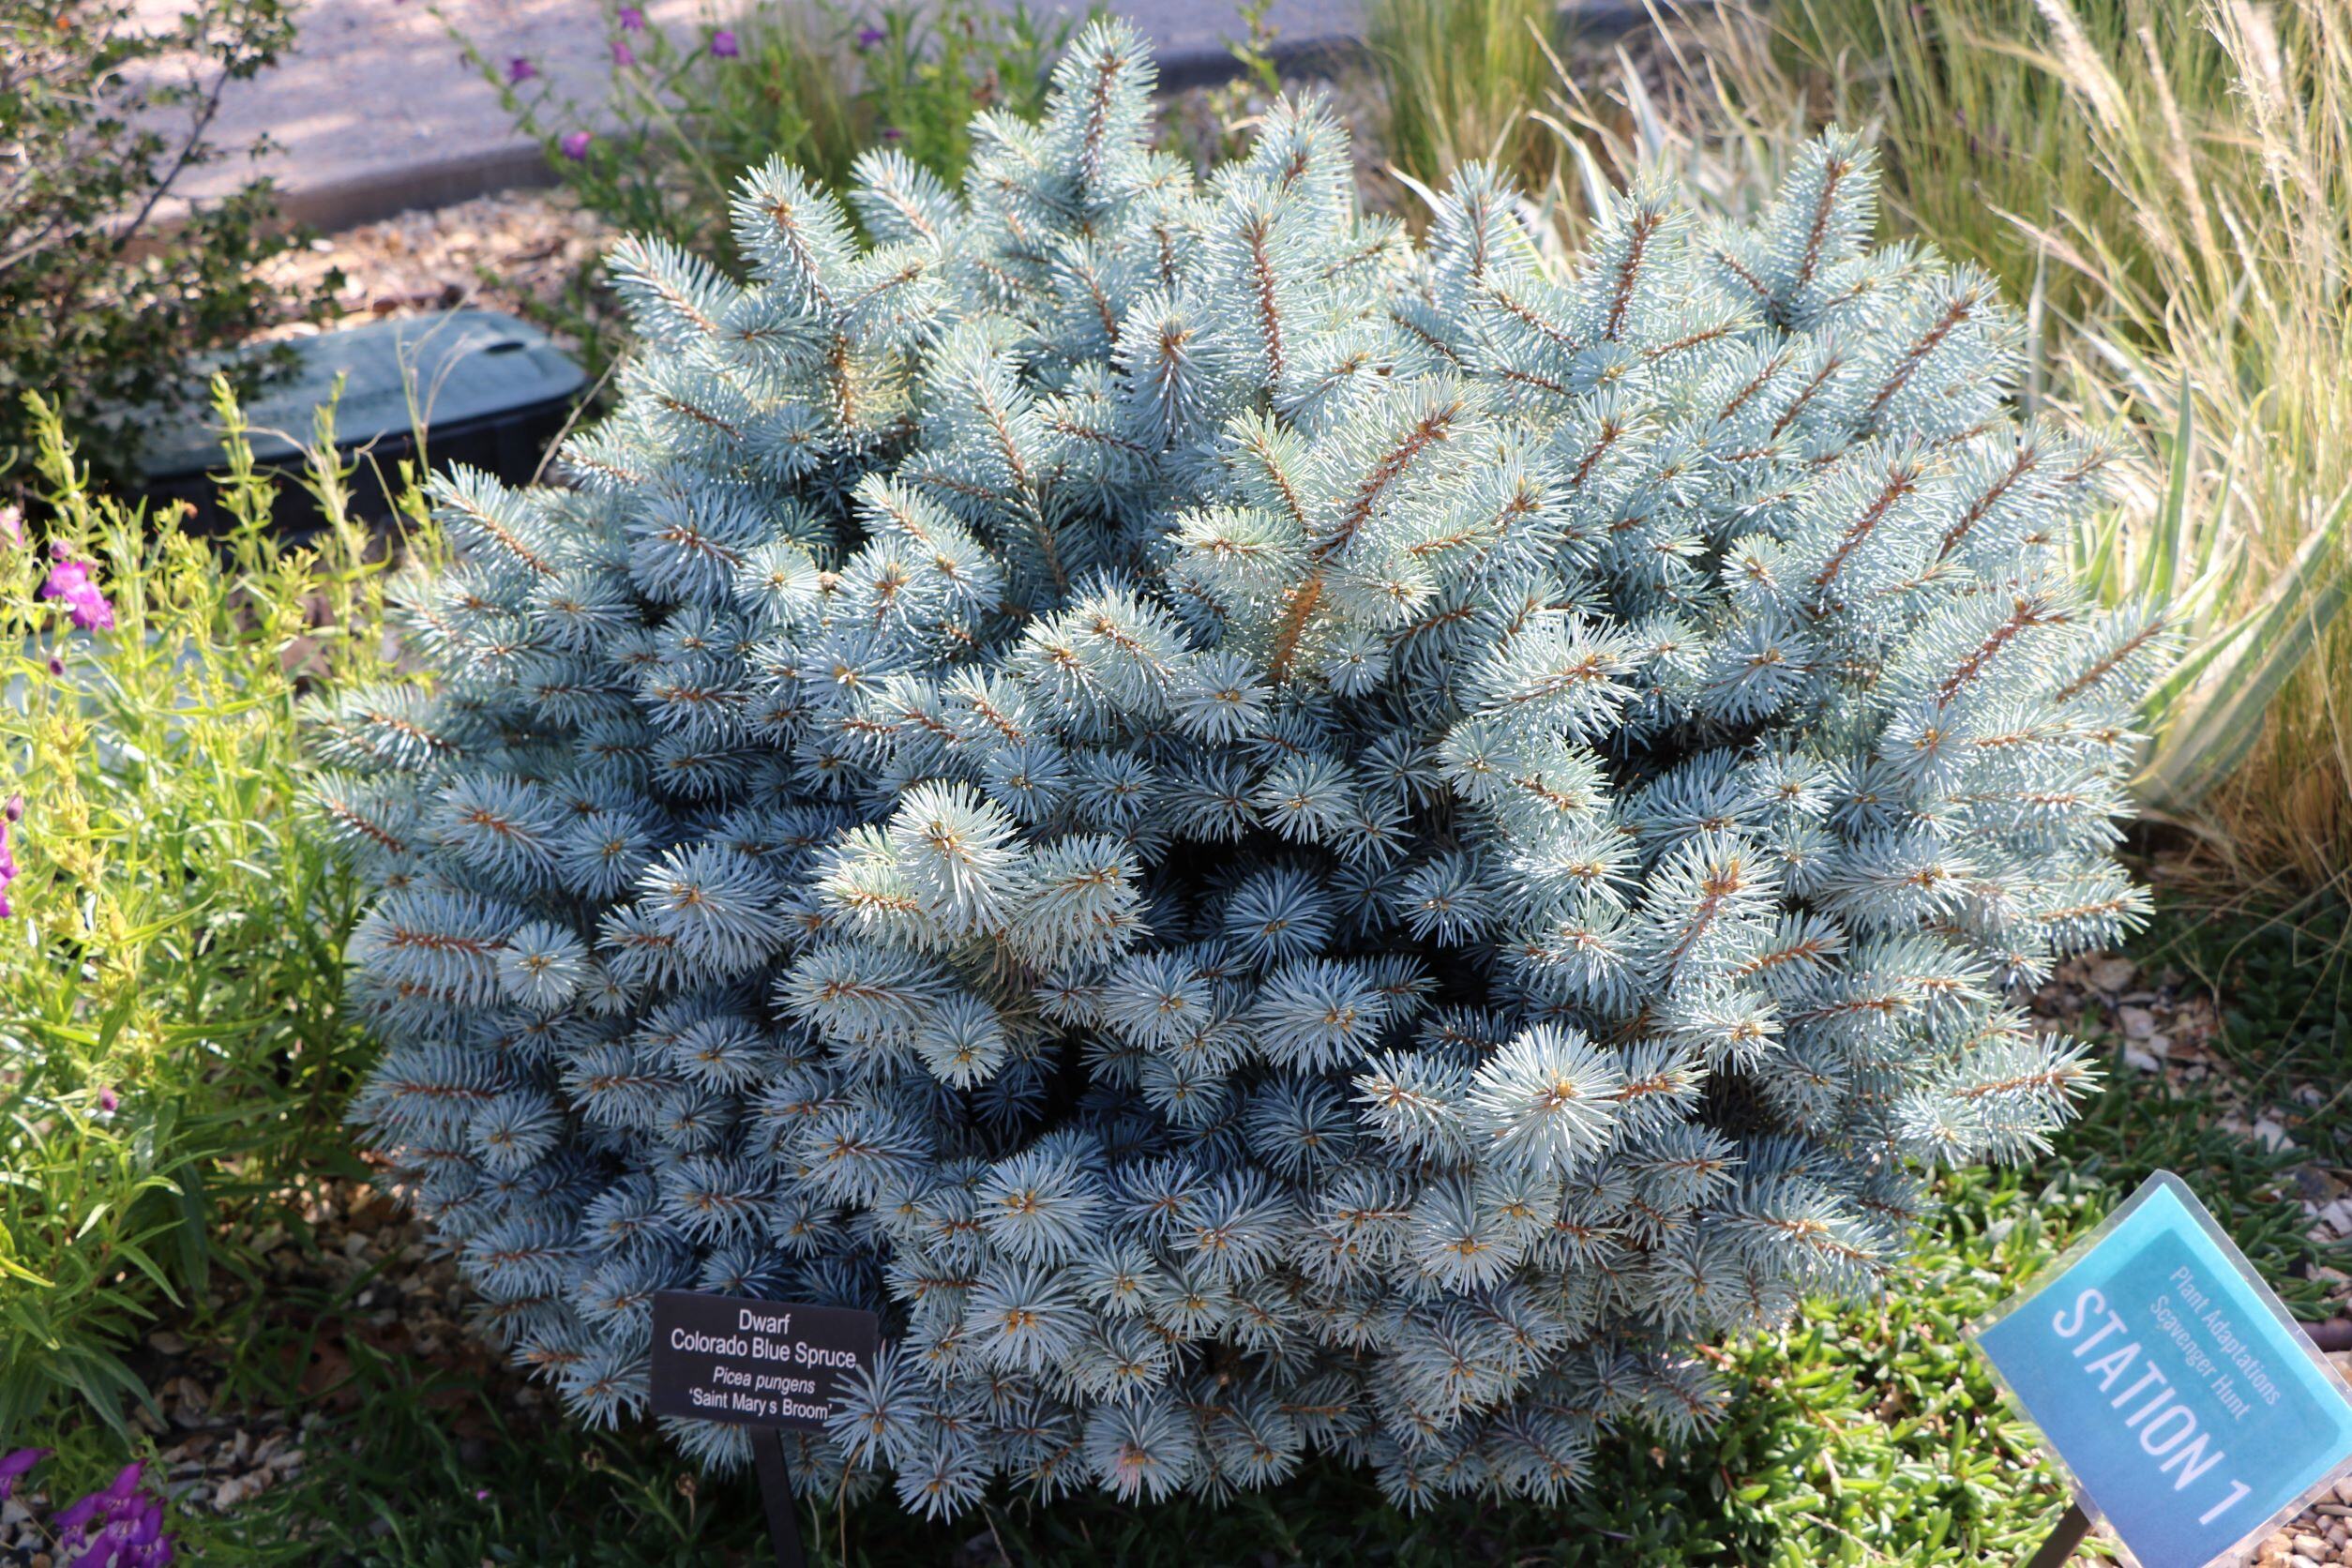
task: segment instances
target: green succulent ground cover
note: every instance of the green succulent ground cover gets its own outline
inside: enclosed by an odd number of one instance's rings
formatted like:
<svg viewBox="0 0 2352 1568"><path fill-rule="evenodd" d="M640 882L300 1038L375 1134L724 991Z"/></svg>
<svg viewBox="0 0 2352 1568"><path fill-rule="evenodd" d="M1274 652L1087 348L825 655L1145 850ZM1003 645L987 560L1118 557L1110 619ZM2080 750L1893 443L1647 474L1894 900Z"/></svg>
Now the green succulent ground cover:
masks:
<svg viewBox="0 0 2352 1568"><path fill-rule="evenodd" d="M1964 1332L2157 1168L2185 1174L2300 1317L2325 1315L2328 1282L2314 1271L2352 1263L2310 1242L2293 1172L2299 1164L2340 1165L2352 1142L2352 1102L2312 1107L2294 1131L2300 1150L2272 1151L2224 1126L2221 1101L2134 1075L2100 1094L2034 1169L1954 1177L1906 1287L1865 1307L1811 1309L1789 1334L1727 1348L1728 1368L1743 1390L1720 1431L1681 1454L1603 1445L1590 1486L1565 1509L1464 1501L1410 1518L1386 1506L1369 1479L1330 1470L1218 1509L1189 1502L1138 1513L1092 1495L1046 1510L993 1500L984 1519L933 1530L906 1519L883 1495L863 1507L803 1509L813 1562L846 1564L1950 1564L2022 1560L2053 1524L2065 1498L2027 1427L2002 1405ZM352 1309L364 1278L333 1294L273 1289L185 1333L235 1346L229 1392L260 1404L317 1410L305 1474L222 1520L182 1512L182 1540L196 1560L475 1568L486 1563L628 1565L764 1560L757 1501L745 1481L684 1485L676 1458L641 1437L593 1434L519 1408L511 1377L376 1352L347 1337L344 1380L301 1395L294 1382L323 1328ZM2136 951L2146 971L2167 965L2217 988L2237 1083L2334 1081L2351 1040L2337 908L2256 920L2170 906ZM98 1476L122 1461L120 1446L94 1428L67 1436L61 1469Z"/></svg>

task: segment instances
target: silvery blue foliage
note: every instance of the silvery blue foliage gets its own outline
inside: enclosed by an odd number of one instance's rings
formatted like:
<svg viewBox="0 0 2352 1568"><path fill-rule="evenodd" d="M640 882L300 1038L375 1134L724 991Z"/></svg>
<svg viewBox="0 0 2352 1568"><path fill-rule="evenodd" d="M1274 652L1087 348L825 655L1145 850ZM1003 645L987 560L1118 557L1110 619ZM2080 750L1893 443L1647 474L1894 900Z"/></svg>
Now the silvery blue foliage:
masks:
<svg viewBox="0 0 2352 1568"><path fill-rule="evenodd" d="M1130 30L1100 24L1070 52L1043 124L984 113L960 194L886 152L865 158L846 206L780 164L749 174L733 207L749 280L635 240L614 261L641 339L614 415L567 444L560 490L453 477L436 492L450 559L408 585L404 628L437 680L430 696L356 692L322 718L323 814L383 892L352 943L354 995L386 1048L352 1114L478 1289L490 1328L596 1424L641 1410L652 1293L681 1286L873 1307L891 1349L797 1473L823 1491L887 1470L909 1508L953 1514L1001 1478L1048 1499L1091 1484L1146 1500L1275 1484L1317 1452L1372 1466L1400 1503L1472 1487L1556 1499L1612 1429L1683 1435L1712 1420L1722 1394L1689 1345L1785 1321L1801 1295L1870 1291L1898 1273L1922 1169L2036 1151L2088 1075L2079 1047L2032 1031L2011 989L2131 924L2139 899L2111 858L2135 704L2164 641L2139 611L2098 611L2068 579L2059 542L2098 505L2105 446L2010 412L2019 330L1983 275L1913 247L1874 250L1870 155L1837 133L1811 147L1756 222L1716 223L1647 184L1618 200L1572 276L1546 272L1500 177L1464 170L1421 243L1355 208L1345 138L1318 102L1278 106L1250 156L1202 179L1149 143L1151 68ZM737 1429L681 1425L690 1453L733 1462Z"/></svg>

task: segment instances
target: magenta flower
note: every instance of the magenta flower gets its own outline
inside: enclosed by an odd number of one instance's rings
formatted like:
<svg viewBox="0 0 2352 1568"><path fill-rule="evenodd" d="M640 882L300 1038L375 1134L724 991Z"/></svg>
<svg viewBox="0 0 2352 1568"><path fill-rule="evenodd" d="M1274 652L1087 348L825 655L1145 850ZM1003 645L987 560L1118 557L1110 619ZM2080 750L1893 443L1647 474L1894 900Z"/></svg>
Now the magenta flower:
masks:
<svg viewBox="0 0 2352 1568"><path fill-rule="evenodd" d="M66 606L74 626L82 629L112 629L115 624L113 607L92 577L90 565L65 553L61 547L56 560L38 593L39 597L59 600Z"/></svg>
<svg viewBox="0 0 2352 1568"><path fill-rule="evenodd" d="M65 671L65 665L63 659L53 653L48 659L49 672L53 676L62 676Z"/></svg>
<svg viewBox="0 0 2352 1568"><path fill-rule="evenodd" d="M858 51L865 52L876 47L886 41L889 36L885 28L870 25L860 28L855 37L855 46Z"/></svg>
<svg viewBox="0 0 2352 1568"><path fill-rule="evenodd" d="M7 890L16 878L19 869L13 854L11 828L22 820L23 808L23 796L10 795L4 812L0 812L0 920L13 918L13 906ZM22 1473L23 1466L12 1471L7 1468L21 1456L13 1454L6 1460L0 1460L0 1499L7 1498L8 1484L15 1475Z"/></svg>
<svg viewBox="0 0 2352 1568"><path fill-rule="evenodd" d="M731 30L722 29L714 34L710 45L712 55L721 58L733 58L740 54L740 45L736 35Z"/></svg>
<svg viewBox="0 0 2352 1568"><path fill-rule="evenodd" d="M616 68L626 68L636 66L637 58L631 46L625 40L616 38L611 42L611 49L612 63Z"/></svg>
<svg viewBox="0 0 2352 1568"><path fill-rule="evenodd" d="M23 1448L8 1454L0 1459L0 1501L11 1497L15 1484L53 1451L47 1448Z"/></svg>
<svg viewBox="0 0 2352 1568"><path fill-rule="evenodd" d="M882 140L889 142L895 142L903 138L904 132L898 128L892 126L881 127L880 134Z"/></svg>
<svg viewBox="0 0 2352 1568"><path fill-rule="evenodd" d="M568 132L559 140L559 147L564 157L576 162L584 160L593 141L592 133L584 129Z"/></svg>
<svg viewBox="0 0 2352 1568"><path fill-rule="evenodd" d="M514 56L509 59L505 74L508 85L518 85L539 75L536 67L525 56Z"/></svg>
<svg viewBox="0 0 2352 1568"><path fill-rule="evenodd" d="M626 32L642 32L647 24L644 12L637 7L622 7L619 11L619 23Z"/></svg>
<svg viewBox="0 0 2352 1568"><path fill-rule="evenodd" d="M119 1095L112 1087L103 1087L98 1091L98 1101L100 1109L103 1113L112 1114L120 1107Z"/></svg>

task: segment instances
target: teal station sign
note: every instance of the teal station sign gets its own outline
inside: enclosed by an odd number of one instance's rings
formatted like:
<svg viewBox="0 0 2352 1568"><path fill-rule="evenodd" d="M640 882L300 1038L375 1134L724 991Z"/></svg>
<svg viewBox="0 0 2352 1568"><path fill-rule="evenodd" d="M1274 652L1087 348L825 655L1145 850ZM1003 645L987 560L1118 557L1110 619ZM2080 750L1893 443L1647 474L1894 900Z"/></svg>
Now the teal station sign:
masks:
<svg viewBox="0 0 2352 1568"><path fill-rule="evenodd" d="M2179 1178L2161 1171L2018 1300L1975 1333L1980 1348L2075 1482L2082 1504L2106 1519L2142 1568L2204 1568L2274 1526L2318 1488L2352 1470L2352 1389L2316 1349Z"/></svg>

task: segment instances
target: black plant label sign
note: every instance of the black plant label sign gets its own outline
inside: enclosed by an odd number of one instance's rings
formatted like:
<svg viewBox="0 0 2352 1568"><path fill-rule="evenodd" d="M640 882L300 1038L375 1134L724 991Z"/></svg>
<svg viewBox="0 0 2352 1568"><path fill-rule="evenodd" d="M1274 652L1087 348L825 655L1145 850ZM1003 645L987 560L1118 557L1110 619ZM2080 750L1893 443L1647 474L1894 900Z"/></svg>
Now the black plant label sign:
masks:
<svg viewBox="0 0 2352 1568"><path fill-rule="evenodd" d="M654 1336L650 1366L652 1408L656 1415L821 1432L848 1378L871 1368L879 1349L879 1321L872 1312L682 1291L664 1291L653 1298Z"/></svg>

